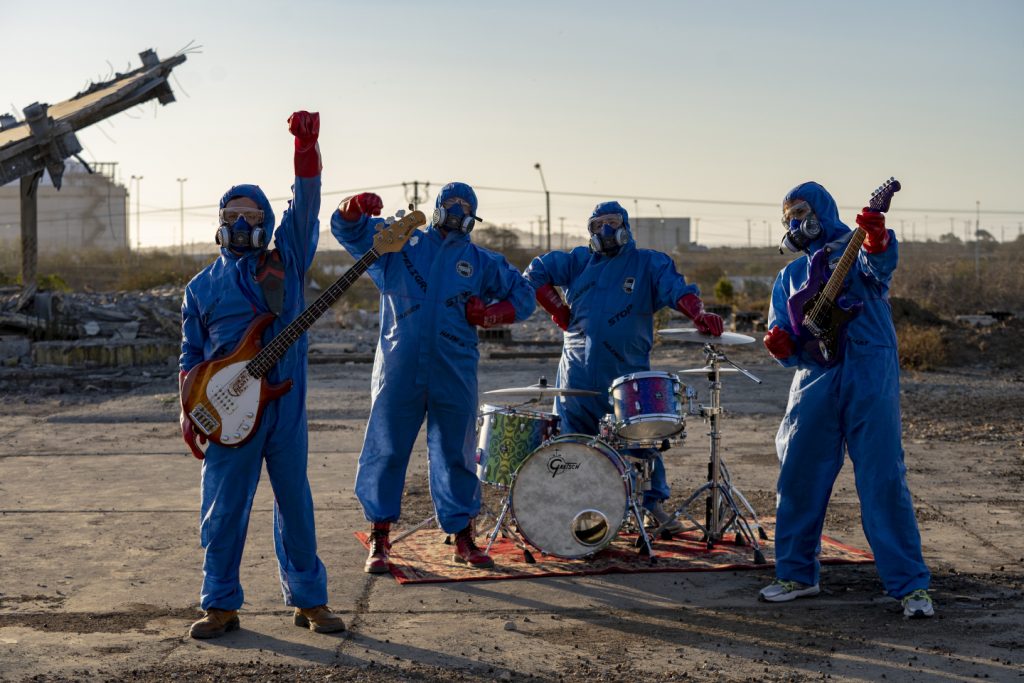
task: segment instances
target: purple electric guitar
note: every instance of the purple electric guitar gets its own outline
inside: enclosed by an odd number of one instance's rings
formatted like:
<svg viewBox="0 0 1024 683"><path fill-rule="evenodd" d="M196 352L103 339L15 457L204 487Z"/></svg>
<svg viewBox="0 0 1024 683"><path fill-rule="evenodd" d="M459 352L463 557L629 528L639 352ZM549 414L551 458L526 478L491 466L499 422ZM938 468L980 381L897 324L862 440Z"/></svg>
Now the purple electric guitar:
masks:
<svg viewBox="0 0 1024 683"><path fill-rule="evenodd" d="M823 248L811 256L808 280L803 287L792 295L787 302L788 313L798 337L797 348L823 367L832 367L841 360L845 344L847 324L863 309L863 302L848 304L840 294L844 288L845 279L857 256L866 234L859 226L854 230L842 256L833 271L829 273L829 253ZM883 213L888 212L892 196L902 188L898 180L891 178L873 192L868 206L872 210Z"/></svg>

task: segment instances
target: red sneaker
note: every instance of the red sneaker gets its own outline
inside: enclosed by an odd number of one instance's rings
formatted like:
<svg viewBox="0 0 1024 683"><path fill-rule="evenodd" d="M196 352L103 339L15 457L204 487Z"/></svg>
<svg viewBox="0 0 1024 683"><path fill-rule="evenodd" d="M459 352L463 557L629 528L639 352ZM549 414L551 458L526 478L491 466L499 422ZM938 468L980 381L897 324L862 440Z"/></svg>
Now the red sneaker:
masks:
<svg viewBox="0 0 1024 683"><path fill-rule="evenodd" d="M469 564L471 567L481 569L494 567L494 562L490 557L477 547L474 540L473 526L472 523L455 535L455 552L452 558L454 562Z"/></svg>
<svg viewBox="0 0 1024 683"><path fill-rule="evenodd" d="M388 559L391 546L389 538L391 522L374 522L371 526L369 555L364 565L365 573L378 574L388 573L389 569Z"/></svg>

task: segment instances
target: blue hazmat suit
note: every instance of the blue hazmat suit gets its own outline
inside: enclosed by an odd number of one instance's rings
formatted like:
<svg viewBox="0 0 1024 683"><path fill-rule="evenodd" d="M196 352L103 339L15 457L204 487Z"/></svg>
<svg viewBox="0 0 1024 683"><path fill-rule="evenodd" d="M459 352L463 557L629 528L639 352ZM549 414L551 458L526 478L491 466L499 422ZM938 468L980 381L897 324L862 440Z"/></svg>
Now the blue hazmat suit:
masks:
<svg viewBox="0 0 1024 683"><path fill-rule="evenodd" d="M503 256L471 243L468 233L452 230L444 234L434 225L415 233L398 253L384 253L367 271L380 292L380 335L373 368L371 409L356 476L355 491L369 522L393 522L399 519L406 472L413 446L426 414L430 490L439 524L447 534L464 530L480 510L480 487L475 464L475 433L478 401L477 368L479 359L477 329L466 320L465 305L470 296L479 296L486 304L507 300L514 305L516 321L528 318L536 307L532 289ZM382 227L383 220L363 215L355 222L347 221L335 210L331 223L332 233L353 257L359 259L372 247L375 230ZM476 213L477 200L472 188L462 183L449 183L438 196L436 206L453 197L465 199Z"/></svg>
<svg viewBox="0 0 1024 683"><path fill-rule="evenodd" d="M628 214L622 206L613 201L598 204L591 217L616 213L622 216L629 238L613 257L596 253L588 247L578 247L569 252L555 251L534 258L523 274L535 290L549 284L562 287L571 315L568 329L563 336L563 349L558 369L557 386L596 391L598 396L568 396L555 399L554 411L562 418L561 431L597 435L601 417L613 412L609 390L613 381L620 376L650 370L650 355L653 344L653 315L663 307L673 306L680 297L689 294L700 295L696 284L688 284L669 256L657 251L637 248L628 223ZM645 492L643 504L648 508L670 496L663 462L656 450L631 451L635 456L655 458L650 491Z"/></svg>
<svg viewBox="0 0 1024 683"><path fill-rule="evenodd" d="M817 585L820 567L817 558L828 499L844 460L844 445L854 466L856 486L860 500L863 530L875 556L876 566L888 594L898 598L929 585L930 574L923 561L920 537L908 486L902 446L897 345L888 296L890 282L898 261L898 243L890 230L890 244L885 252L869 254L862 248L848 274L845 295L849 303L864 302L863 310L849 323L845 354L837 366L827 369L805 357L802 351L778 362L795 369L786 412L775 439L781 467L777 488L776 573L779 579ZM852 232L840 221L837 206L831 195L820 185L809 181L794 188L785 198L807 200L823 226L822 235L806 247L808 252L783 268L774 282L768 325L794 332L787 308L787 299L807 282L810 256L822 248L830 249L832 266L841 257Z"/></svg>
<svg viewBox="0 0 1024 683"><path fill-rule="evenodd" d="M243 602L243 590L239 578L239 566L245 542L251 506L264 460L274 494L274 536L282 589L286 604L306 609L327 603L327 571L317 555L313 505L307 474L306 385L307 337L301 336L266 377L272 385L290 379L295 383L289 392L266 405L261 422L252 438L238 448L209 443L203 463L201 489L201 540L205 553L201 608L239 609ZM195 276L186 287L182 309L183 333L180 369L186 371L203 361L220 357L233 350L254 318L270 311L255 275L261 249L251 249L239 255L222 246L220 257ZM264 333L266 343L304 311L304 278L317 250L321 181L318 177L295 178L294 196L276 231L276 244L285 271L283 312ZM274 211L262 190L256 185L240 185L230 188L219 201L222 209L231 198L247 197L255 201L263 211L267 242L274 233Z"/></svg>

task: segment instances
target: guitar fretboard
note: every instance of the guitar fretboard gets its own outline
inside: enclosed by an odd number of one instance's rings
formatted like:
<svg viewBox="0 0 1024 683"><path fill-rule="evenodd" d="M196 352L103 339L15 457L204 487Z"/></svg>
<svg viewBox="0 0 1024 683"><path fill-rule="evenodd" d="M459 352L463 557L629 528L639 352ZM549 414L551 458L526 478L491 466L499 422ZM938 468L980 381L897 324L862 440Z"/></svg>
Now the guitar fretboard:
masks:
<svg viewBox="0 0 1024 683"><path fill-rule="evenodd" d="M837 264L810 313L811 319L816 319L825 307L833 303L840 292L845 278L851 267L865 238L865 232L859 226L854 231L840 260Z"/></svg>
<svg viewBox="0 0 1024 683"><path fill-rule="evenodd" d="M371 248L343 275L266 345L246 366L248 373L256 378L261 378L278 362L290 346L320 317L330 308L361 275L380 257L375 248Z"/></svg>

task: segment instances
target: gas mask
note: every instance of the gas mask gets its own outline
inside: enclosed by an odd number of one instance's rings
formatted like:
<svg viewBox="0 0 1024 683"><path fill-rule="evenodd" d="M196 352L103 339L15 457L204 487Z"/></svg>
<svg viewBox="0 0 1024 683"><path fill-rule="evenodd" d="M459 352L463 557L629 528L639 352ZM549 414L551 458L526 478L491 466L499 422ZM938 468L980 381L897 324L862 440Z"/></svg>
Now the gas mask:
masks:
<svg viewBox="0 0 1024 683"><path fill-rule="evenodd" d="M262 226L264 218L264 213L261 209L245 208L234 208L228 207L220 210L220 226L216 234L216 243L237 252L263 248L265 244L265 232Z"/></svg>
<svg viewBox="0 0 1024 683"><path fill-rule="evenodd" d="M625 227L623 219L619 213L596 216L590 219L588 223L588 229L591 235L590 240L590 248L593 252L607 256L613 256L617 254L621 247L627 243L629 239L628 231Z"/></svg>
<svg viewBox="0 0 1024 683"><path fill-rule="evenodd" d="M810 245L823 234L822 226L809 204L805 201L799 201L789 207L785 208L782 220L786 232L782 239L779 249L780 255L786 249L795 253L808 251Z"/></svg>
<svg viewBox="0 0 1024 683"><path fill-rule="evenodd" d="M432 225L445 232L454 231L469 234L472 230L476 221L481 219L474 215L471 205L466 201L460 198L451 198L444 201L441 206L434 210L432 218Z"/></svg>

